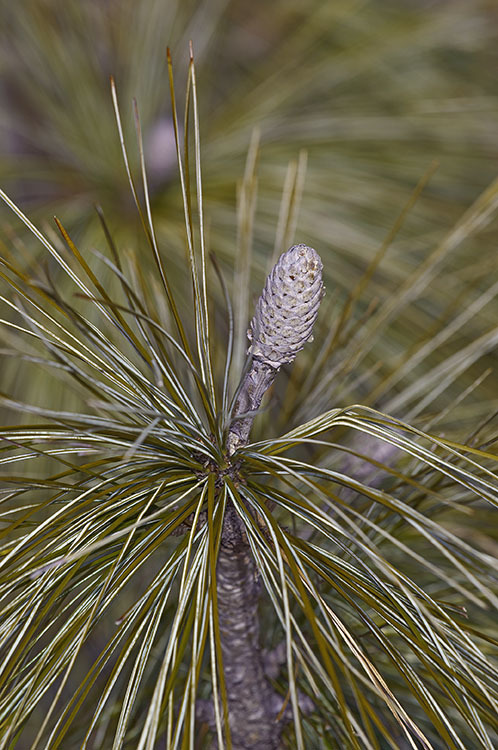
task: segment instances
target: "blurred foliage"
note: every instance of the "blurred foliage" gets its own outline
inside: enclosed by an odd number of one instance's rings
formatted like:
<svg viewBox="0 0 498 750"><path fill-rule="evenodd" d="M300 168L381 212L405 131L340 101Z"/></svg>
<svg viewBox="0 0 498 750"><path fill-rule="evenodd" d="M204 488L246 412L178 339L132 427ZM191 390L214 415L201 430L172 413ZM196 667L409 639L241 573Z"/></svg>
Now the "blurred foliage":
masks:
<svg viewBox="0 0 498 750"><path fill-rule="evenodd" d="M256 285L263 280L275 240L282 251L289 237L274 237L287 164L306 148L309 162L298 226L299 236L329 255L332 288L347 294L387 232L407 195L435 158L441 166L409 218L370 290L370 296L389 296L496 174L498 111L494 75L498 62L496 5L488 2L365 2L247 3L222 1L166 2L26 0L21 6L3 2L0 13L1 131L0 181L10 194L38 217L60 215L79 240L102 244L93 205L101 202L113 231L130 245L130 227L136 227L117 139L108 82L110 74L116 78L126 122L132 129L132 119L126 116L133 96L138 98L159 236L174 264L183 265L182 223L166 82L165 47L171 45L174 59L181 61L177 83L181 87L187 41L192 38L200 72L203 173L210 224L209 243L221 258L231 261L236 246L234 215L235 187L241 176L252 130L260 127L259 195L254 232ZM467 280L479 286L491 269L497 233L488 231L452 252L413 313L403 312L392 341L413 341L430 317L442 316ZM478 247L480 266L473 263Z"/></svg>
<svg viewBox="0 0 498 750"><path fill-rule="evenodd" d="M10 195L40 221L59 214L78 242L104 248L94 205L100 202L117 240L137 252L143 245L131 204L116 131L108 82L111 73L117 81L128 143L133 143L132 97L138 97L158 237L179 282L185 277L183 215L178 192L164 47L171 45L180 89L186 74L185 49L192 38L199 68L202 157L208 224L207 241L226 270L245 243L237 234L234 208L253 128L260 131L260 152L251 192L253 292L259 288L273 258L296 238L315 246L325 259L330 292L340 305L372 259L418 180L436 158L440 164L360 299L359 316L374 302L395 297L401 284L423 262L460 215L496 175L498 108L493 71L497 68L496 6L485 2L365 2L247 3L212 0L190 3L168 2L26 0L21 6L3 2L0 13L1 129L0 181ZM409 348L417 346L427 329L447 320L478 298L495 263L496 229L485 225L454 240L415 294L388 322L369 357L370 381L377 386ZM493 302L442 343L426 360L405 374L405 381L421 376L434 362L448 358L497 319ZM480 370L470 363L463 382L467 385L493 362L483 346ZM485 413L496 396L489 379L481 385L482 401L475 408ZM295 212L288 216L283 196L296 195ZM132 166L138 164L138 151L131 149Z"/></svg>

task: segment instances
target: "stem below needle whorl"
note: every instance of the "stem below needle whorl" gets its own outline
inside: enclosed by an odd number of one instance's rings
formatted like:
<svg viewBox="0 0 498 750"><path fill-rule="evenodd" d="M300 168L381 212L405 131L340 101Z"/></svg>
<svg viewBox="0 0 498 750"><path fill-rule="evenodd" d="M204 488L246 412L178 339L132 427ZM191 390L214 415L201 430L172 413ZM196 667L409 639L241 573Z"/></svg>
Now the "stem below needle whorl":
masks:
<svg viewBox="0 0 498 750"><path fill-rule="evenodd" d="M252 357L251 366L243 381L235 407L228 438L228 450L231 456L238 447L247 443L255 413L242 416L258 409L265 392L271 385L281 365L292 362L307 341L311 339L313 327L324 291L322 280L322 262L315 250L307 245L300 244L292 247L281 256L269 275L248 331L248 336L251 342L248 352Z"/></svg>

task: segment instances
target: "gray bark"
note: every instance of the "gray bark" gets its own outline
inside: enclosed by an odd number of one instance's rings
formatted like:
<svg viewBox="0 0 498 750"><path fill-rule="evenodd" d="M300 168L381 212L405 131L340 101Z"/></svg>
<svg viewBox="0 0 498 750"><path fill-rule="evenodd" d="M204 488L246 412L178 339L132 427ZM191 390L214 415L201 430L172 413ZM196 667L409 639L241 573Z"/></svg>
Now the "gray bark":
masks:
<svg viewBox="0 0 498 750"><path fill-rule="evenodd" d="M254 359L249 370L244 379L234 410L235 415L232 422L228 439L228 449L229 455L233 454L237 448L247 443L254 418L254 413L259 409L263 396L273 382L278 371L275 367Z"/></svg>
<svg viewBox="0 0 498 750"><path fill-rule="evenodd" d="M265 675L264 659L259 640L259 624L258 607L261 588L256 567L242 522L233 506L229 506L226 511L216 570L220 635L233 750L278 750L283 725L291 718L289 710L276 722L283 704L282 698L271 687ZM272 384L281 365L292 361L310 338L323 292L321 260L315 250L305 245L296 245L282 255L268 277L249 329L251 364L243 382L235 405L227 442L229 457L248 441L253 420L265 393ZM198 710L206 715L205 705Z"/></svg>
<svg viewBox="0 0 498 750"><path fill-rule="evenodd" d="M255 563L237 514L233 508L228 508L217 565L217 583L219 618L224 673L228 698L230 731L234 750L276 750L279 746L280 725L276 723L280 698L275 694L265 677L263 656L259 641L259 627L258 606L261 588Z"/></svg>

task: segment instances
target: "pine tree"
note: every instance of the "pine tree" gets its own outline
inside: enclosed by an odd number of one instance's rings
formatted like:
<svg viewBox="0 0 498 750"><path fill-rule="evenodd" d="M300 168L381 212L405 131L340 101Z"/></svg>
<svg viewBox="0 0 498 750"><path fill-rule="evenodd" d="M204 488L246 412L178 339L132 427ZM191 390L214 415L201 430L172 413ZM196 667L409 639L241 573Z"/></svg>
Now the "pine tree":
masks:
<svg viewBox="0 0 498 750"><path fill-rule="evenodd" d="M191 281L191 314L169 278L167 254L157 241L143 159L141 201L123 142L123 152L132 191L156 270L148 277L138 256L121 252L102 214L101 219L110 254L90 261L88 249L79 250L59 220L60 239L39 231L3 191L1 197L41 244L44 252L68 279L62 292L47 264L30 273L5 248L1 275L9 292L1 299L13 313L3 321L10 354L15 351L23 367L50 370L56 383L75 388L83 408L71 412L4 397L4 405L21 413L25 422L4 427L0 590L1 594L0 747L153 747L312 748L492 747L497 735L497 669L493 619L498 601L492 537L466 535L464 525L496 517L496 460L487 423L477 424L465 444L434 430L444 411L419 425L364 405L329 406L332 379L345 376L336 359L350 368L368 353L373 323L395 313L400 299L387 300L378 319L350 320L356 291L330 323L322 298L321 260L311 247L299 243L282 255L271 271L251 322L249 352L239 389L229 392L238 296L232 304L220 262L206 250L195 67L190 59L186 123L193 120L193 159L187 133L182 147L175 107L173 113L185 216L187 256ZM495 204L494 187L473 205L453 233L458 236L485 221ZM213 318L212 277L217 277L224 297L227 341L220 340ZM422 403L446 370L436 368L415 393ZM428 263L407 284L407 296L431 275ZM121 290L112 297L100 278L104 265ZM392 405L410 403L410 388L392 395ZM487 346L496 331L484 333L476 345ZM462 348L461 360L474 355Z"/></svg>

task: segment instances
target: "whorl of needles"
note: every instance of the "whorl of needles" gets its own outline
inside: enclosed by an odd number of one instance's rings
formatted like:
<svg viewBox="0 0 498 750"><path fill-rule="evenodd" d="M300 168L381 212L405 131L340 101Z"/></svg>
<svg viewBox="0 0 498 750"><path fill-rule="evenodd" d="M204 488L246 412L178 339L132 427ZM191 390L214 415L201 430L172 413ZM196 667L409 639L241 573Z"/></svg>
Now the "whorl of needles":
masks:
<svg viewBox="0 0 498 750"><path fill-rule="evenodd" d="M255 314L251 322L248 334L251 344L248 351L253 358L278 369L282 364L292 362L307 341L311 338L312 330L323 294L322 267L321 259L314 249L304 244L298 244L283 253L267 278L264 289L258 301Z"/></svg>

